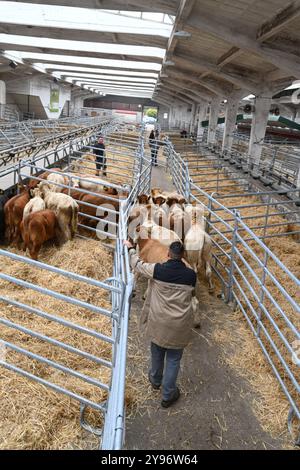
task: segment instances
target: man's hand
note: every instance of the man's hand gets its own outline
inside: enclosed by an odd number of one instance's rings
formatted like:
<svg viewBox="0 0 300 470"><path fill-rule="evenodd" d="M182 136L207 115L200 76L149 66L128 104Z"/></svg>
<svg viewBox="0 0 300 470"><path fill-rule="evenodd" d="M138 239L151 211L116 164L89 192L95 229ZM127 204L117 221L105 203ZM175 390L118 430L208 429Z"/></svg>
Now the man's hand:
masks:
<svg viewBox="0 0 300 470"><path fill-rule="evenodd" d="M124 247L125 245L128 249L133 248L134 248L134 244L133 246L132 243L130 241L126 240L123 241Z"/></svg>

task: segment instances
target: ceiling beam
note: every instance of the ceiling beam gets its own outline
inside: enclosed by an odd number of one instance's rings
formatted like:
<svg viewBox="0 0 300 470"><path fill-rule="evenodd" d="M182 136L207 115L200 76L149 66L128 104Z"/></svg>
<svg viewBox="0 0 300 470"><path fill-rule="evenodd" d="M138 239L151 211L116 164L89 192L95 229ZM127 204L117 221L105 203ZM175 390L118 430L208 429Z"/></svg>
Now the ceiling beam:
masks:
<svg viewBox="0 0 300 470"><path fill-rule="evenodd" d="M256 40L249 36L245 35L242 31L237 28L233 28L232 25L226 24L221 17L211 16L204 11L199 15L194 15L189 18L188 25L198 30L220 38L232 45L239 44L240 49L250 52L259 56L268 62L292 74L296 77L300 76L300 61L295 62L295 56L286 53L284 56L278 57L277 52L262 46Z"/></svg>
<svg viewBox="0 0 300 470"><path fill-rule="evenodd" d="M167 79L166 82L167 82L167 86L171 85L175 87L177 87L192 93L198 97L201 97L205 99L212 99L216 97L216 94L209 91L196 89L185 83L185 84L177 80Z"/></svg>
<svg viewBox="0 0 300 470"><path fill-rule="evenodd" d="M232 90L232 86L228 86L225 88L217 84L205 81L206 80L201 79L201 75L200 77L193 76L190 74L185 73L180 71L176 69L177 70L173 72L171 68L168 71L168 73L169 77L175 79L183 80L187 82L193 83L198 86L202 86L217 95L224 96L228 95Z"/></svg>
<svg viewBox="0 0 300 470"><path fill-rule="evenodd" d="M176 16L176 18L172 32L168 42L166 57L168 59L170 59L174 51L179 40L176 36L176 32L180 31L184 26L184 24L187 20L192 10L196 0L180 0L180 4Z"/></svg>
<svg viewBox="0 0 300 470"><path fill-rule="evenodd" d="M208 61L207 59L202 59L198 57L197 59L190 58L174 55L173 59L176 64L183 68L188 70L192 70L197 73L205 71L205 70L215 74L226 81L240 88L244 88L252 92L257 91L258 83L248 79L245 76L236 74L232 68L229 74L227 71L221 70L213 63Z"/></svg>
<svg viewBox="0 0 300 470"><path fill-rule="evenodd" d="M235 59L240 55L242 54L242 50L237 47L232 47L231 49L222 56L220 58L217 62L217 66L219 67L223 67L224 66L228 63Z"/></svg>
<svg viewBox="0 0 300 470"><path fill-rule="evenodd" d="M191 104L195 102L199 102L204 99L205 100L209 101L212 97L205 94L197 93L193 91L189 90L188 90L183 86L178 86L178 82L171 82L169 80L167 84L161 84L158 88L164 87L165 90L172 90L173 92L177 92L184 96ZM177 89L180 88L179 90Z"/></svg>
<svg viewBox="0 0 300 470"><path fill-rule="evenodd" d="M165 87L163 84L161 87L163 96L169 96L174 99L177 99L185 103L186 104L193 104L193 102L190 97L187 96L182 93L179 94L178 90L173 91L170 87Z"/></svg>
<svg viewBox="0 0 300 470"><path fill-rule="evenodd" d="M257 36L257 41L261 42L265 41L273 36L277 34L284 28L289 25L289 23L299 17L300 13L300 1L292 1L288 6L284 8L278 13L274 15L271 19L267 21L258 29Z"/></svg>

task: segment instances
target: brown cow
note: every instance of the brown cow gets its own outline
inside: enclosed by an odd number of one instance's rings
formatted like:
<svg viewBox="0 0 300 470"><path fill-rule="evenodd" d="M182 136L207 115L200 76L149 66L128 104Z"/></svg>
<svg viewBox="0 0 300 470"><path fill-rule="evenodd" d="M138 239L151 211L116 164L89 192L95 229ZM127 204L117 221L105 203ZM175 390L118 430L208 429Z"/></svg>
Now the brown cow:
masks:
<svg viewBox="0 0 300 470"><path fill-rule="evenodd" d="M13 197L7 201L4 207L5 226L6 228L5 232L5 236L8 242L16 245L20 248L21 236L20 225L22 221L24 209L26 205L30 200L30 190L24 186L22 193Z"/></svg>
<svg viewBox="0 0 300 470"><path fill-rule="evenodd" d="M137 197L139 205L146 205L148 204L150 200L150 196L149 196L145 194L141 194L138 196Z"/></svg>
<svg viewBox="0 0 300 470"><path fill-rule="evenodd" d="M53 239L57 240L57 236L59 228L57 219L53 210L44 210L32 213L24 219L21 224L21 230L22 236L24 243L24 251L28 248L30 255L32 259L36 260L38 259L38 255L42 245L47 241Z"/></svg>
<svg viewBox="0 0 300 470"><path fill-rule="evenodd" d="M95 228L96 227L100 219L106 218L108 216L108 212L103 208L104 214L100 216L96 214L99 207L104 206L108 207L112 210L119 211L119 196L110 195L109 197L113 199L111 200L106 198L107 194L103 192L98 195L91 195L87 194L80 198L78 202L79 206L79 212L84 213L79 215L78 221L80 224ZM112 221L118 223L118 214L116 214L116 218ZM93 207L84 204L83 203L93 204ZM96 220L91 217L97 217L99 220Z"/></svg>
<svg viewBox="0 0 300 470"><path fill-rule="evenodd" d="M137 228L137 231L139 235L137 242L139 249L139 256L144 262L149 263L162 263L167 262L169 258L168 254L169 250L168 246L163 245L160 241L156 240L150 238L148 229L142 226Z"/></svg>

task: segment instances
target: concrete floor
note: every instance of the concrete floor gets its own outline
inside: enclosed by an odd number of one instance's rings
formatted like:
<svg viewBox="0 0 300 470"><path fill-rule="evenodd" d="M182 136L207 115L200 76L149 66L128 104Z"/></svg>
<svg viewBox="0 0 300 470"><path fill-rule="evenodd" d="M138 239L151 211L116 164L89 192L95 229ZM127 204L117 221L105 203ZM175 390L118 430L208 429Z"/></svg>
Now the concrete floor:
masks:
<svg viewBox="0 0 300 470"><path fill-rule="evenodd" d="M182 395L177 403L167 410L161 408L160 403L161 397L159 391L152 391L147 379L149 356L149 342L140 336L138 329L138 321L142 306L142 290L145 285L139 284L132 306L129 337L128 372L135 391L139 397L137 409L127 417L125 449L159 450L265 449L280 449L283 445L282 441L274 439L264 431L251 406L257 394L255 390L230 367L224 362L224 354L228 353L213 339L213 332L220 326L229 332L234 328L234 322L229 307L215 295L208 295L207 285L201 285L199 298L201 307L201 328L193 331L193 340L185 351L181 366L179 385ZM154 168L152 186L158 186L166 190L174 189L170 177L160 168Z"/></svg>

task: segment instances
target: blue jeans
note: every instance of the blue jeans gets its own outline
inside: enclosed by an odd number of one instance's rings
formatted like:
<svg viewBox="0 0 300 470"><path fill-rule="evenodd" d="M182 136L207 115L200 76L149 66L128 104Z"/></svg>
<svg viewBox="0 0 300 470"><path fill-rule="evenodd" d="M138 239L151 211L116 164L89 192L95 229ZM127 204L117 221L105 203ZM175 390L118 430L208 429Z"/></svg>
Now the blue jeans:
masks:
<svg viewBox="0 0 300 470"><path fill-rule="evenodd" d="M162 384L163 388L163 400L170 400L173 396L176 390L176 382L180 367L180 361L182 357L183 353L183 349L169 349L163 348L151 342L151 361L150 376L151 380L154 384L158 386ZM163 369L165 364L165 370ZM166 365L165 363L166 358Z"/></svg>

